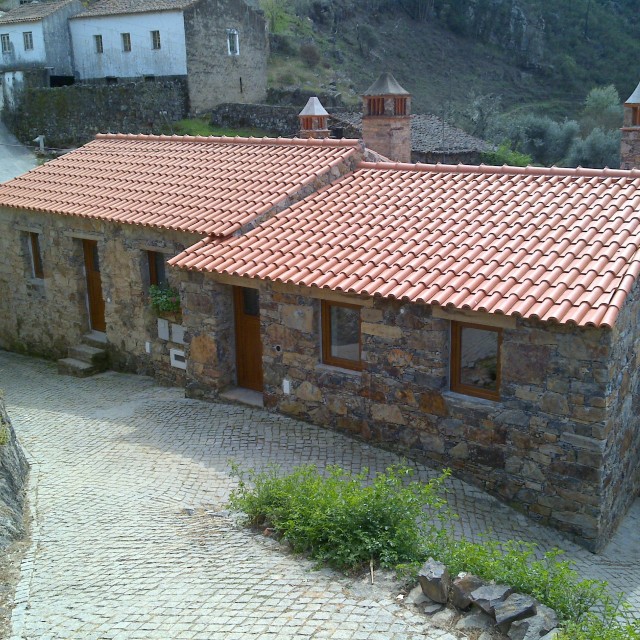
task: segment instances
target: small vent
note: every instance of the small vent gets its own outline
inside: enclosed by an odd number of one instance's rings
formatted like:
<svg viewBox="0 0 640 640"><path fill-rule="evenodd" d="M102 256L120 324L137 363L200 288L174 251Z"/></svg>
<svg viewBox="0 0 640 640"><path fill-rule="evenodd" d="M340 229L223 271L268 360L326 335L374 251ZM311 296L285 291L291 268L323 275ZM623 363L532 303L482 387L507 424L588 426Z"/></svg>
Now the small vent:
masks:
<svg viewBox="0 0 640 640"><path fill-rule="evenodd" d="M394 103L395 101L394 107L395 107L394 111L397 116L407 116L407 99L403 97L396 97Z"/></svg>

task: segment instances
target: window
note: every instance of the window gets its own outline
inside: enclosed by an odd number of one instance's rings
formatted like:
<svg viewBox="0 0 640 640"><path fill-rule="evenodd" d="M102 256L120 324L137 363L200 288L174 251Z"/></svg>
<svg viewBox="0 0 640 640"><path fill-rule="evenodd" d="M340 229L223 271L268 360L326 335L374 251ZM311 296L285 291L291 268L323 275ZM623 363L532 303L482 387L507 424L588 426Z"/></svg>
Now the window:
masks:
<svg viewBox="0 0 640 640"><path fill-rule="evenodd" d="M32 32L23 32L23 40L24 50L27 51L33 50L33 37Z"/></svg>
<svg viewBox="0 0 640 640"><path fill-rule="evenodd" d="M502 333L500 329L495 329L480 325L452 322L451 329L451 387L452 391L483 398L497 400L500 394L500 356Z"/></svg>
<svg viewBox="0 0 640 640"><path fill-rule="evenodd" d="M11 43L9 34L1 34L0 36L0 40L2 53L10 53L11 51Z"/></svg>
<svg viewBox="0 0 640 640"><path fill-rule="evenodd" d="M32 276L38 279L44 279L43 265L39 239L39 234L34 232L29 232L29 251L31 260Z"/></svg>
<svg viewBox="0 0 640 640"><path fill-rule="evenodd" d="M164 287L168 285L166 274L165 261L165 257L163 253L152 251L147 251L148 266L149 274L149 284Z"/></svg>
<svg viewBox="0 0 640 640"><path fill-rule="evenodd" d="M357 370L361 370L360 306L322 301L322 358L324 363L345 368Z"/></svg>
<svg viewBox="0 0 640 640"><path fill-rule="evenodd" d="M94 37L96 53L101 54L103 53L103 44L102 35L94 35Z"/></svg>
<svg viewBox="0 0 640 640"><path fill-rule="evenodd" d="M238 31L234 29L227 29L227 39L228 55L235 56L239 56L239 38Z"/></svg>
<svg viewBox="0 0 640 640"><path fill-rule="evenodd" d="M131 40L130 33L121 33L123 51L126 52L131 52Z"/></svg>
<svg viewBox="0 0 640 640"><path fill-rule="evenodd" d="M157 50L161 49L160 31L156 30L152 31L151 30L152 48L152 49Z"/></svg>

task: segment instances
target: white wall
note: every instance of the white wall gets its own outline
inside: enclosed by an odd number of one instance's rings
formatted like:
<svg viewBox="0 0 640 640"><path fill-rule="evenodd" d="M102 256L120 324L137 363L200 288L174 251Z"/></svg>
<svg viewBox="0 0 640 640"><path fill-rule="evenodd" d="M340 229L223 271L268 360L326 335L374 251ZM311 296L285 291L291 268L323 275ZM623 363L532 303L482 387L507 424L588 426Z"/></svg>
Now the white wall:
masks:
<svg viewBox="0 0 640 640"><path fill-rule="evenodd" d="M6 68L18 66L45 65L46 57L44 40L42 26L42 21L36 22L25 22L14 24L4 24L0 25L0 34L9 34L11 43L11 53L0 53L0 68ZM33 40L33 50L24 50L23 32L31 32Z"/></svg>
<svg viewBox="0 0 640 640"><path fill-rule="evenodd" d="M77 76L80 80L102 78L109 76L129 78L147 75L162 76L187 75L183 14L179 10L131 15L105 16L74 18L69 21ZM161 46L159 50L152 49L151 30L160 31ZM131 37L131 52L123 52L121 33L129 33ZM96 53L95 35L102 35L103 47L103 54Z"/></svg>

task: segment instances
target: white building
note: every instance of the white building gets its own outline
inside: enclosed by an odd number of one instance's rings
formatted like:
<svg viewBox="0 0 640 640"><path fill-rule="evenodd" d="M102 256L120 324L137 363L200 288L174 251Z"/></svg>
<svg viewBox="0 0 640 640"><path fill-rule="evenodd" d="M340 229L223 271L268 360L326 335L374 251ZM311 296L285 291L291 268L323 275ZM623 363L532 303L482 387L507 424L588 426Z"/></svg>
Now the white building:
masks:
<svg viewBox="0 0 640 640"><path fill-rule="evenodd" d="M194 0L182 0L158 2L143 0L130 7L122 2L101 2L79 14L69 21L76 65L76 77L78 81L112 78L123 79L145 77L185 76L187 71L185 33L182 9Z"/></svg>
<svg viewBox="0 0 640 640"><path fill-rule="evenodd" d="M0 71L23 71L31 69L46 69L50 76L74 76L73 61L67 18L83 9L79 0L59 0L52 2L33 2L22 5L0 15Z"/></svg>

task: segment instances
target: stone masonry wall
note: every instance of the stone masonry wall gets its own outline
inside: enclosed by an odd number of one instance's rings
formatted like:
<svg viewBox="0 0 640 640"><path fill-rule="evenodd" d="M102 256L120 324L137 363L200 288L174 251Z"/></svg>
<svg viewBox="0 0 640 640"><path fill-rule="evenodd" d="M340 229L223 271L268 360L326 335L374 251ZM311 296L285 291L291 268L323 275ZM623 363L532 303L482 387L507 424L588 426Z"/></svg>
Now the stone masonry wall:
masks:
<svg viewBox="0 0 640 640"><path fill-rule="evenodd" d="M265 407L323 426L343 430L441 468L449 467L461 477L485 489L539 521L557 528L594 550L603 544L609 513L603 510L603 456L606 440L606 401L610 331L519 321L515 329L503 329L501 401L494 402L449 392L449 320L432 317L431 308L376 299L361 309L364 369L355 373L321 363L320 300L309 297L306 291L261 283L260 302ZM202 396L213 396L235 380L231 287L205 280L203 293L208 299L209 334L194 346L194 336L188 354L191 359L188 384ZM289 380L291 392L285 395L282 383ZM186 323L195 329L201 320L194 318Z"/></svg>
<svg viewBox="0 0 640 640"><path fill-rule="evenodd" d="M187 113L187 93L184 79L109 85L76 85L53 88L26 88L14 111L5 114L5 121L19 140L29 143L38 135L44 134L47 147L62 148L80 145L93 139L96 133L161 133L168 123L184 118Z"/></svg>
<svg viewBox="0 0 640 640"><path fill-rule="evenodd" d="M23 452L17 441L15 433L6 410L3 394L0 389L0 550L24 534L23 506L24 502L24 489L29 467Z"/></svg>
<svg viewBox="0 0 640 640"><path fill-rule="evenodd" d="M159 337L158 318L147 301L148 279L147 250L156 250L167 254L169 258L197 240L196 236L131 225L122 225L81 218L22 212L0 208L0 253L5 257L0 264L0 300L11 300L11 305L0 305L0 348L56 358L65 357L69 347L77 344L89 329L82 237L98 241L103 297L105 301L106 332L113 368L151 374L169 382L183 383L184 371L170 365L169 348L184 350L184 344L173 340L174 335L180 339L180 328L172 332L171 322L167 323L170 340ZM28 231L39 233L44 272L44 280L32 278L28 239ZM168 271L171 284L178 287L184 274Z"/></svg>
<svg viewBox="0 0 640 640"><path fill-rule="evenodd" d="M268 46L266 23L263 13L249 6L242 0L202 0L184 9L184 21L187 56L188 82L191 113L202 113L210 110L219 103L233 101L246 103L263 101L266 97ZM229 55L227 38L228 30L234 30L238 33L239 55Z"/></svg>
<svg viewBox="0 0 640 640"><path fill-rule="evenodd" d="M608 372L607 387L607 418L603 436L607 439L604 443L603 510L608 516L603 522L603 527L607 533L613 532L630 505L640 492L640 287L637 282L627 299L613 328L611 342L611 364Z"/></svg>
<svg viewBox="0 0 640 640"><path fill-rule="evenodd" d="M293 137L299 132L300 125L298 115L302 107L279 106L256 104L225 103L217 106L211 113L211 123L216 126L231 127L253 127L262 129L276 136Z"/></svg>

